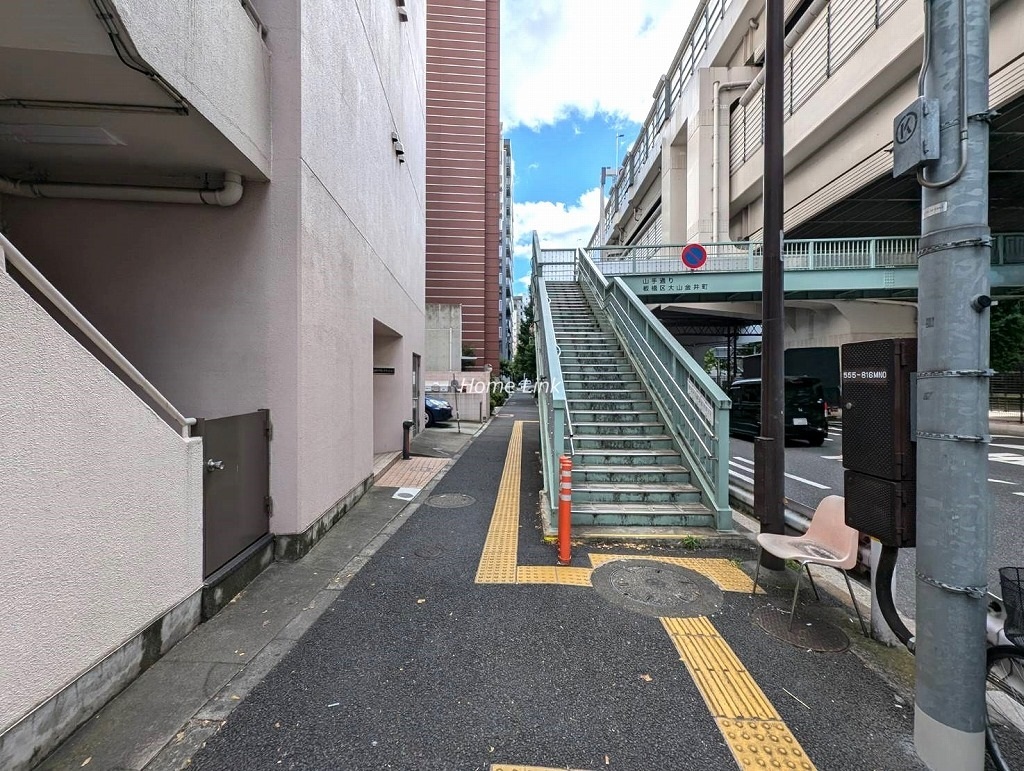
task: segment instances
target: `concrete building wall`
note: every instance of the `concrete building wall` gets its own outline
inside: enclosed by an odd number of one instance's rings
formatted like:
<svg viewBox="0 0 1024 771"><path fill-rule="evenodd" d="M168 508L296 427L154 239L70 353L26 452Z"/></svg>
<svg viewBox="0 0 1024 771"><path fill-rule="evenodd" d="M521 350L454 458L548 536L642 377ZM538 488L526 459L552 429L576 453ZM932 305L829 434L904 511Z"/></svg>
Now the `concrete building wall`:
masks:
<svg viewBox="0 0 1024 771"><path fill-rule="evenodd" d="M400 22L395 8L366 0L337 3L285 0L265 5L273 99L273 183L246 181L243 199L233 207L2 198L0 226L21 250L181 411L190 416L214 418L269 408L275 429L271 447L272 532L299 534L368 479L374 452L401 447L401 421L411 417L422 396L413 394L413 355L423 353L425 214L425 10L410 6L410 22ZM0 315L4 365L1 376L5 504L20 517L4 535L8 556L0 570L3 604L15 618L0 641L0 727L49 697L202 585L201 441L184 442L3 276ZM231 98L208 94L224 118L234 115ZM396 368L389 380L374 379L375 363ZM392 132L398 132L407 151L403 163L395 153ZM183 46L208 45L203 35L175 38Z"/></svg>
<svg viewBox="0 0 1024 771"><path fill-rule="evenodd" d="M850 342L917 336L917 309L914 304L858 300L852 301L809 302L789 302L786 308L785 348L836 347Z"/></svg>
<svg viewBox="0 0 1024 771"><path fill-rule="evenodd" d="M461 305L445 305L429 303L426 307L426 319L425 324L426 336L424 365L427 371L443 371L456 372L461 370L462 332L462 322Z"/></svg>
<svg viewBox="0 0 1024 771"><path fill-rule="evenodd" d="M196 109L227 137L265 174L269 176L271 160L270 52L254 23L240 3L215 0L111 0L142 57Z"/></svg>
<svg viewBox="0 0 1024 771"><path fill-rule="evenodd" d="M0 603L4 620L0 642L0 732L156 618L198 590L202 582L202 451L200 439L184 440L66 332L4 272L0 271L0 434L0 463L3 469L4 559L0 561Z"/></svg>
<svg viewBox="0 0 1024 771"><path fill-rule="evenodd" d="M367 0L302 0L302 73L301 226L299 254L299 517L292 532L300 531L372 472L372 453L401 449L403 420L413 419L412 355L424 353L425 155L425 20L423 8L410 8L410 22L399 22L395 6ZM373 366L395 367L395 375L373 376ZM399 135L406 154L397 156L391 132ZM374 421L365 419L372 399Z"/></svg>

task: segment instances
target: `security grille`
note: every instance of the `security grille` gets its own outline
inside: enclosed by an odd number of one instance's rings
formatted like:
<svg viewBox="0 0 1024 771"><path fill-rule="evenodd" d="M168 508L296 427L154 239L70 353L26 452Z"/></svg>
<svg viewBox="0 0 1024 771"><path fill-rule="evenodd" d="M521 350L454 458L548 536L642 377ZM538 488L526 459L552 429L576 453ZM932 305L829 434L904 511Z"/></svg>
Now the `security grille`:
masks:
<svg viewBox="0 0 1024 771"><path fill-rule="evenodd" d="M897 481L914 479L915 474L915 446L911 441L910 377L916 366L916 339L889 339L846 344L842 346L841 373L843 417L843 464L845 468L885 479Z"/></svg>
<svg viewBox="0 0 1024 771"><path fill-rule="evenodd" d="M847 525L879 540L884 546L913 547L916 541L916 483L886 480L847 470L844 477L845 517Z"/></svg>

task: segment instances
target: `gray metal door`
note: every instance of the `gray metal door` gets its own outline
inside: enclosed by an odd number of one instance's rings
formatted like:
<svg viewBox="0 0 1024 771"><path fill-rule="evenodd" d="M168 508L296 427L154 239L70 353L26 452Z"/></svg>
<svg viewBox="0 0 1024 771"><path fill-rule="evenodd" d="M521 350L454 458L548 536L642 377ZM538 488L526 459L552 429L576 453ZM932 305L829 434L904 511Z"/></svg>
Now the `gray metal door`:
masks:
<svg viewBox="0 0 1024 771"><path fill-rule="evenodd" d="M204 459L203 511L204 519L204 578L211 575L248 547L268 533L271 504L269 493L269 442L271 430L268 409L252 413L222 418L198 420L196 433L203 437Z"/></svg>

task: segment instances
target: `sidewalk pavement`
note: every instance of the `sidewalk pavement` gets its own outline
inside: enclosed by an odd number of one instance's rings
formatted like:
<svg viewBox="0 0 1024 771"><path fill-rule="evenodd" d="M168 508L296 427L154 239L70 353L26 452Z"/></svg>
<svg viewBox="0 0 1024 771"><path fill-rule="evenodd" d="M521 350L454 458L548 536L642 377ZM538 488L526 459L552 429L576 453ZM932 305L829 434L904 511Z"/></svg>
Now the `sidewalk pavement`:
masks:
<svg viewBox="0 0 1024 771"><path fill-rule="evenodd" d="M913 751L913 704L907 679L909 656L862 638L852 612L825 593L819 603L807 589L797 619L815 630L839 632L833 653L813 652L768 635L755 621L789 605L790 571L765 578L766 594L750 597L754 552L745 538L707 548L577 544L568 568L555 568L554 547L542 538L537 509L541 484L536 406L530 397L517 394L479 433L425 432L429 452L451 456L441 473L409 502L395 497L396 487L375 486L300 563L272 565L222 612L188 636L62 746L42 767L48 769L286 769L405 770L618 769L640 771L757 768L911 771L924 768Z"/></svg>

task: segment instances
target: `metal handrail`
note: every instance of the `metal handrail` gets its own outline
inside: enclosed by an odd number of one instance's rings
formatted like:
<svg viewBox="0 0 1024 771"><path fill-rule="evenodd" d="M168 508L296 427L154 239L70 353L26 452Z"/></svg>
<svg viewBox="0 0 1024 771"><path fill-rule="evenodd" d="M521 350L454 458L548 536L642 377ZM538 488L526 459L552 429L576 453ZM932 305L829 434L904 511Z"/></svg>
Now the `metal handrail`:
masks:
<svg viewBox="0 0 1024 771"><path fill-rule="evenodd" d="M185 438L190 437L190 427L196 424L196 419L186 417L178 410L117 350L115 346L86 319L26 258L4 235L0 232L0 267L7 260L43 295L94 345L131 381L181 427L181 435Z"/></svg>
<svg viewBox="0 0 1024 771"><path fill-rule="evenodd" d="M553 513L557 510L559 482L558 478L560 457L566 453L566 426L569 430L569 451L575 455L572 425L569 418L559 357L559 352L549 311L550 307L538 235L534 232L532 238L532 284L536 329L536 344L535 348L538 371L538 387L537 396L540 415L541 462L549 509ZM559 272L566 264L560 261L552 266Z"/></svg>
<svg viewBox="0 0 1024 771"><path fill-rule="evenodd" d="M731 527L728 500L728 413L731 402L722 390L667 331L620 278L609 279L603 275L586 250L577 250L579 280L608 312L608 317L654 397L663 403L668 412L678 417L684 425L668 420L667 424L683 452L689 457L694 477L715 510L719 529ZM693 383L700 395L701 405L681 387L681 376L687 384ZM664 352L660 356L637 323L658 340ZM705 415L702 406L712 414Z"/></svg>
<svg viewBox="0 0 1024 771"><path fill-rule="evenodd" d="M783 245L784 270L789 271L834 270L876 268L916 268L919 250L919 236L819 239L787 239ZM681 264L680 256L683 244L644 245L590 247L588 253L602 273L609 275L625 275L633 273L691 273ZM754 241L718 242L702 244L709 256L700 273L756 272L761 270L762 243ZM993 235L991 261L993 265L1024 263L1024 234L1006 233Z"/></svg>

